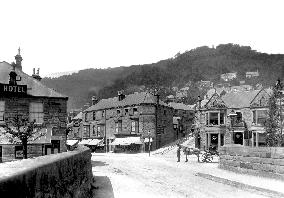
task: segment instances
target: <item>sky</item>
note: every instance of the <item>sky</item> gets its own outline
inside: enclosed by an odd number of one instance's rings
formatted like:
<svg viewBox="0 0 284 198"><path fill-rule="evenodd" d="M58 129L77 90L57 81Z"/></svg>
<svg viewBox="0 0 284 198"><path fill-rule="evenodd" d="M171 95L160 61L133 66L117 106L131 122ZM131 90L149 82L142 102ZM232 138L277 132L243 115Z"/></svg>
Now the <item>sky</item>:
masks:
<svg viewBox="0 0 284 198"><path fill-rule="evenodd" d="M20 46L23 59L23 71L31 75L33 68L40 68L40 75L43 77L51 73L79 70L87 68L104 68L151 63L172 57L179 52L183 52L201 46L216 46L220 44L233 43L248 46L260 52L284 54L284 27L283 23L284 15L284 1L280 0L263 1L259 0L177 0L93 0L49 0L45 1L41 0L0 0L0 22L1 26L0 35L0 61L12 62Z"/></svg>

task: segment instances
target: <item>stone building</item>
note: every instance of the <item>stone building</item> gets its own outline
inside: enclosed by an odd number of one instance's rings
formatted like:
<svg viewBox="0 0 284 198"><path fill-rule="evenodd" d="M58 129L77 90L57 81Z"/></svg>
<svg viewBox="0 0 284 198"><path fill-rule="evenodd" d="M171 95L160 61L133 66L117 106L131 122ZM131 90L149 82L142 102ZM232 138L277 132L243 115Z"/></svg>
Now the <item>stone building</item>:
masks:
<svg viewBox="0 0 284 198"><path fill-rule="evenodd" d="M113 150L117 151L120 150L127 151L132 150L139 151L148 150L150 141L151 150L159 148L164 145L173 141L177 138L173 130L173 109L163 102L157 99L158 96L155 96L147 92L136 93L128 95L124 95L123 93L119 92L118 96L113 98L103 99L99 101L93 97L93 105L83 112L83 120L82 122L84 130L83 134L83 138L103 138L105 140L106 147L108 151Z"/></svg>
<svg viewBox="0 0 284 198"><path fill-rule="evenodd" d="M9 160L22 157L22 146L20 141L16 139L12 139L9 135L5 133L3 126L8 121L15 117L28 118L30 122L35 120L36 124L41 127L41 133L45 133L45 136L39 136L29 140L28 143L28 157L60 152L66 151L66 145L67 103L68 97L61 94L43 85L40 81L39 70L35 74L35 68L32 77L22 71L22 58L20 52L15 56L16 62L11 64L4 62L0 62L0 159Z"/></svg>
<svg viewBox="0 0 284 198"><path fill-rule="evenodd" d="M218 149L225 144L240 144L246 146L265 146L264 127L264 122L266 118L268 109L268 102L271 91L270 89L263 89L261 90L257 90L234 92L229 92L222 96L215 94L207 101L203 102L200 100L198 104L197 103L195 126L198 131L196 134L199 141L197 144L201 149L208 149L210 145L217 149Z"/></svg>
<svg viewBox="0 0 284 198"><path fill-rule="evenodd" d="M192 133L194 128L193 129L194 115L194 105L186 105L182 103L179 103L171 102L167 104L174 109L174 115L173 119L174 129L175 130L177 139L183 137Z"/></svg>

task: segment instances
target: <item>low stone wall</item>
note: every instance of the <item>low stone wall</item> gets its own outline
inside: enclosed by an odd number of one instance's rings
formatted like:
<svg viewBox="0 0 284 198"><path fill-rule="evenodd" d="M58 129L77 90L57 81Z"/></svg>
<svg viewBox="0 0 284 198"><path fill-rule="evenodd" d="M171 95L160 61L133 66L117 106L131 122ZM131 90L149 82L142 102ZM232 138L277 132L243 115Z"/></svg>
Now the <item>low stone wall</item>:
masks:
<svg viewBox="0 0 284 198"><path fill-rule="evenodd" d="M221 168L238 171L239 172L244 172L248 173L257 174L261 173L264 176L270 176L275 177L280 179L284 179L284 147L249 147L238 145L230 144L232 145L224 145L220 150L220 156L219 167Z"/></svg>
<svg viewBox="0 0 284 198"><path fill-rule="evenodd" d="M26 197L60 197L69 198L91 197L92 168L91 161L91 153L89 149L85 147L79 147L77 150L55 154L29 159L0 164L0 197L19 197L17 198Z"/></svg>

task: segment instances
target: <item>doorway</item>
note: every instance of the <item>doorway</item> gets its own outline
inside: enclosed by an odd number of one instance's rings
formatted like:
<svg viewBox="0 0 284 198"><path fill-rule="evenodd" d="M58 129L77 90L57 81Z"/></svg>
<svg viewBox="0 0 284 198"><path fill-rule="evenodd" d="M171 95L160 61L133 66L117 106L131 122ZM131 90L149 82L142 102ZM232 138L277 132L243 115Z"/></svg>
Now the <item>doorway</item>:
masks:
<svg viewBox="0 0 284 198"><path fill-rule="evenodd" d="M234 144L239 144L243 145L243 133L241 132L235 132L234 135Z"/></svg>
<svg viewBox="0 0 284 198"><path fill-rule="evenodd" d="M218 134L210 134L211 138L210 136L210 145L208 146L211 146L213 150L217 150L218 146L218 140L219 142L218 138Z"/></svg>

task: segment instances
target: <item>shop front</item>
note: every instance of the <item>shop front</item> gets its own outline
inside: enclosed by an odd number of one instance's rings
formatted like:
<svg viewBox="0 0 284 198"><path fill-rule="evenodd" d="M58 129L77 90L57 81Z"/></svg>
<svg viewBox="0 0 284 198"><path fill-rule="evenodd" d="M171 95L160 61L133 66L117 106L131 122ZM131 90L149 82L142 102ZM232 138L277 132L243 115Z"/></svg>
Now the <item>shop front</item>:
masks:
<svg viewBox="0 0 284 198"><path fill-rule="evenodd" d="M113 151L117 153L138 153L143 151L143 143L140 136L118 136L120 137L116 137L112 143L109 144L112 146L113 146Z"/></svg>

